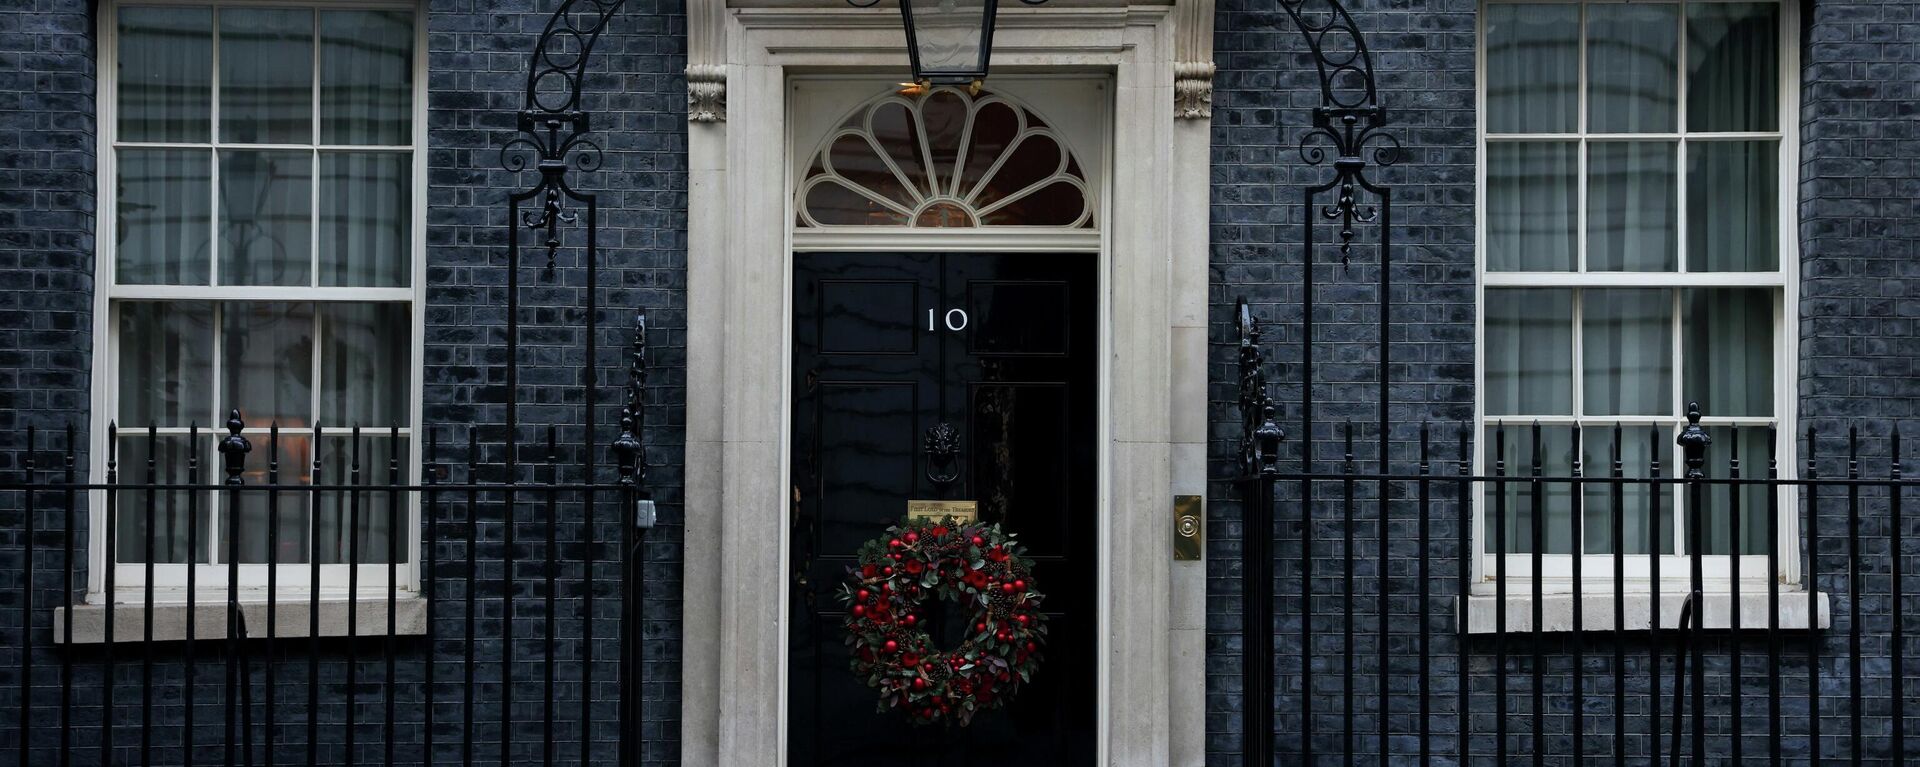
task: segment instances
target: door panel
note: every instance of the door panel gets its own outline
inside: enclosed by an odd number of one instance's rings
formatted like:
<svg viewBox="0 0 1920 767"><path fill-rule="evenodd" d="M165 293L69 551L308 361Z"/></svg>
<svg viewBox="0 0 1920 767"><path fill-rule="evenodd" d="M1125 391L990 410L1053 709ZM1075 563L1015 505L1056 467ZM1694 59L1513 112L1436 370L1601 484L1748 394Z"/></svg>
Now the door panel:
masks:
<svg viewBox="0 0 1920 767"><path fill-rule="evenodd" d="M794 568L789 697L789 761L790 765L951 766L1091 765L1094 757L1094 517L1096 480L1096 280L1093 256L1009 254L802 254L795 257L792 558ZM978 716L969 728L915 727L898 715L876 713L877 694L851 675L837 590L860 545L902 518L909 499L975 499L983 520L995 521L1027 543L1035 559L1034 579L1046 595L1051 637L1039 672L1009 707ZM960 448L953 482L934 482L923 444L927 430L943 421L960 430ZM928 604L929 631L946 647L958 642L962 613Z"/></svg>

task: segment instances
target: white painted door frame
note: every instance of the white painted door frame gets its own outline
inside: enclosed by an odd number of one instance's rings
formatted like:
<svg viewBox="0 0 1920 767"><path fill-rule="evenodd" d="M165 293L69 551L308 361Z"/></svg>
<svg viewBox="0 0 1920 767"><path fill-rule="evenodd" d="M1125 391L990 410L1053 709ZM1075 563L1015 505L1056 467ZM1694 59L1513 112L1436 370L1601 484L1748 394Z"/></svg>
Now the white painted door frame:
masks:
<svg viewBox="0 0 1920 767"><path fill-rule="evenodd" d="M788 3L727 7L716 0L696 0L689 5L690 58L709 99L720 88L725 119L689 124L688 323L685 560L689 566L683 616L682 762L689 765L784 766L788 599L788 404L792 229L786 102L789 78L801 74L905 72L906 60L898 13L890 8L854 9L835 0L800 8ZM1109 72L1114 88L1113 164L1104 205L1100 452L1098 748L1102 764L1116 765L1200 764L1204 756L1204 572L1202 562L1172 562L1173 494L1205 494L1207 215L1207 131L1205 122L1174 123L1174 6L1056 1L1055 7L1002 9L995 37L996 72Z"/></svg>

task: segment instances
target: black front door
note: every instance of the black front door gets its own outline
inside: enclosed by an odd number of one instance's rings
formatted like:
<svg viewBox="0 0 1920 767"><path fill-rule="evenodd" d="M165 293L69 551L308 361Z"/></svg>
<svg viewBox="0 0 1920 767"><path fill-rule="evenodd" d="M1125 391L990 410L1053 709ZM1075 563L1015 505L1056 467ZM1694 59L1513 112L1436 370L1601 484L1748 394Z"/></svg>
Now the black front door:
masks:
<svg viewBox="0 0 1920 767"><path fill-rule="evenodd" d="M1097 280L1094 256L1057 254L803 253L795 256L792 458L792 633L790 637L789 765L939 766L1091 765L1094 761ZM862 543L903 519L910 499L974 500L983 521L997 522L1026 543L1035 561L1034 582L1045 595L1051 635L1039 672L1008 707L981 715L967 729L914 726L898 713L876 713L877 695L851 673L837 590ZM960 448L954 461L929 461L924 444L928 430L944 422L959 430ZM961 607L928 605L933 634L949 648L957 642Z"/></svg>

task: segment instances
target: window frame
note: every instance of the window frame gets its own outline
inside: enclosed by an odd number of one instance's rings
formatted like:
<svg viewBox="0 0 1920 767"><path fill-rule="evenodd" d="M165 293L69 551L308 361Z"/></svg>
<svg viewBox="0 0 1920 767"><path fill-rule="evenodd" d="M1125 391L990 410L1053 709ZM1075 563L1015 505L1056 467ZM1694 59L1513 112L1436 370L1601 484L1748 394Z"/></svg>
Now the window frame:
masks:
<svg viewBox="0 0 1920 767"><path fill-rule="evenodd" d="M428 127L426 10L417 0L104 0L96 17L96 199L91 410L96 415L89 429L90 482L105 483L108 449L107 424L118 419L119 359L119 302L145 300L229 303L251 301L284 304L365 303L400 304L409 308L407 392L409 417L399 432L405 441L403 482L420 482L424 357ZM218 149L223 146L320 151L338 149L409 153L408 285L401 287L190 285L117 285L117 151L126 146ZM407 145L325 145L317 133L305 144L249 144L222 141L214 122L204 143L122 142L118 141L118 17L124 7L257 8L405 11L412 19L410 126ZM311 563L279 563L277 601L386 598L387 563L359 564L359 591L349 594L349 564L322 564L318 589L310 583ZM87 603L110 603L146 593L145 563L114 563L115 595L105 595L104 572L114 554L105 536L106 493L89 493ZM420 503L414 493L404 493L403 559L395 569L399 590L418 593L421 537ZM187 564L155 563L155 602L185 602ZM228 595L228 563L197 564L195 598L202 603ZM267 601L268 564L240 564L237 589L243 601ZM219 60L217 15L211 81L214 115L218 114ZM209 453L202 462L203 483L219 483L218 455ZM267 427L248 427L241 432L252 441L255 453L266 450ZM202 434L215 439L226 432L218 423L202 424ZM137 470L122 466L121 481L145 481ZM144 426L122 425L121 436L146 433ZM281 429L288 435L311 435L309 427ZM320 120L316 69L314 124ZM208 182L218 193L217 161ZM187 433L183 428L162 428L160 434ZM218 258L209 253L210 269L218 270Z"/></svg>
<svg viewBox="0 0 1920 767"><path fill-rule="evenodd" d="M1599 288L1665 289L1673 292L1672 386L1676 407L1683 405L1685 315L1683 291L1690 288L1766 288L1773 296L1775 374L1772 417L1702 417L1703 427L1776 423L1780 478L1798 477L1795 457L1797 410L1799 246L1798 238L1799 118L1799 6L1786 0L1771 0L1779 9L1778 130L1770 132L1687 131L1687 6L1769 0L1659 0L1678 9L1674 131L1662 133L1598 133L1589 126L1587 8L1597 5L1626 5L1636 0L1479 0L1475 28L1475 314L1473 462L1479 475L1494 474L1488 433L1502 423L1513 433L1541 426L1581 425L1584 439L1610 434L1613 423L1625 424L1629 440L1644 437L1650 424L1660 426L1669 447L1685 420L1679 416L1589 416L1580 414L1582 323L1580 290ZM1778 268L1771 272L1688 272L1687 147L1691 142L1769 140L1778 142L1776 241ZM1577 107L1575 131L1566 133L1503 134L1488 132L1488 12L1491 5L1568 4L1579 7ZM1488 271L1487 147L1502 142L1555 141L1574 143L1577 152L1575 262L1573 271ZM1587 272L1588 150L1596 135L1601 142L1655 140L1675 142L1675 270ZM1501 288L1553 288L1573 290L1571 361L1574 414L1563 416L1492 416L1487 413L1487 293ZM1746 588L1778 577L1784 587L1799 583L1801 541L1794 487L1776 487L1781 547L1778 572L1769 572L1767 555L1740 555L1741 585ZM1499 555L1489 551L1487 492L1482 488L1473 497L1472 594L1492 594ZM1588 595L1612 593L1615 554L1582 554L1583 577L1579 588ZM1572 554L1543 554L1541 592L1557 594L1573 591ZM1531 552L1503 555L1510 597L1529 598L1534 578ZM1661 593L1687 589L1692 554L1661 554ZM1647 554L1626 554L1623 593L1647 593L1655 590ZM1704 554L1703 568L1709 587L1729 584L1731 554ZM1765 456L1742 456L1743 477L1765 476ZM1679 542L1685 492L1676 490L1671 510ZM1586 476L1605 476L1611 466L1582 466ZM1577 519L1582 518L1580 491L1573 491ZM1524 475L1531 467L1508 467L1508 475ZM1676 466L1663 465L1662 476L1673 477Z"/></svg>

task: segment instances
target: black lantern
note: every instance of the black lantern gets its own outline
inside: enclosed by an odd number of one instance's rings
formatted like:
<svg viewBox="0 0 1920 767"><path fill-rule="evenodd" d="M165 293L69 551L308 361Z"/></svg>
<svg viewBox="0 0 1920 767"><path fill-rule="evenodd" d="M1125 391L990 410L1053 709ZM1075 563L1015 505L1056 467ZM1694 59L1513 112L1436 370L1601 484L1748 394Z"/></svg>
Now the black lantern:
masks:
<svg viewBox="0 0 1920 767"><path fill-rule="evenodd" d="M922 90L937 85L967 85L977 90L988 73L998 0L899 0L914 81L905 85ZM852 5L868 8L880 0L847 0ZM1020 0L1025 4L1038 5L1046 0Z"/></svg>

